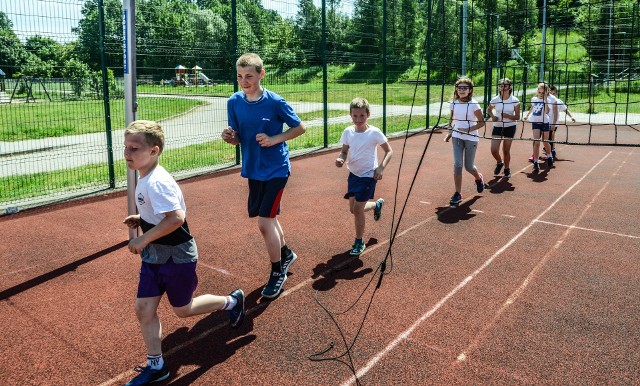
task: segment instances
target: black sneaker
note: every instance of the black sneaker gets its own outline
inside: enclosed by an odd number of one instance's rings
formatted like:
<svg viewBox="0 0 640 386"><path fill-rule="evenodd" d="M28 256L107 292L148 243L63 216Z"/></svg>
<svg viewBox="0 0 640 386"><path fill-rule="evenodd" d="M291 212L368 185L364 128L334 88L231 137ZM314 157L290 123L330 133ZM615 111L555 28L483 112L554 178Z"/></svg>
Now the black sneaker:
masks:
<svg viewBox="0 0 640 386"><path fill-rule="evenodd" d="M462 201L462 197L460 193L459 192L455 192L453 196L451 197L450 201L450 205L459 205Z"/></svg>
<svg viewBox="0 0 640 386"><path fill-rule="evenodd" d="M478 174L480 175L480 179L475 181L476 182L477 190L478 193L482 193L485 187L485 185L482 174Z"/></svg>
<svg viewBox="0 0 640 386"><path fill-rule="evenodd" d="M133 370L141 374L139 374L128 382L125 386L133 386L146 385L152 383L158 382L164 380L169 377L170 373L165 364L161 369L155 370L148 366L142 367L137 365Z"/></svg>
<svg viewBox="0 0 640 386"><path fill-rule="evenodd" d="M245 314L244 302L245 298L245 294L241 289L237 289L230 293L229 295L237 300L237 304L229 311L230 324L232 329L238 328L242 324Z"/></svg>
<svg viewBox="0 0 640 386"><path fill-rule="evenodd" d="M552 155L555 160L556 158L556 150L554 149L552 149Z"/></svg>
<svg viewBox="0 0 640 386"><path fill-rule="evenodd" d="M504 171L504 178L511 178L510 168L505 168Z"/></svg>
<svg viewBox="0 0 640 386"><path fill-rule="evenodd" d="M374 220L377 221L380 219L382 210L384 203L384 199L382 198L380 198L375 202L376 206L374 210Z"/></svg>
<svg viewBox="0 0 640 386"><path fill-rule="evenodd" d="M498 162L494 170L494 175L499 175L504 165L504 163L502 162Z"/></svg>
<svg viewBox="0 0 640 386"><path fill-rule="evenodd" d="M533 167L533 171L537 173L537 171L538 173L540 169L539 165L539 162L535 161L534 160Z"/></svg>
<svg viewBox="0 0 640 386"><path fill-rule="evenodd" d="M272 271L268 282L264 288L262 292L262 296L268 298L274 298L278 296L282 290L282 288L287 279L287 275L283 272Z"/></svg>
<svg viewBox="0 0 640 386"><path fill-rule="evenodd" d="M281 264L282 270L285 275L288 273L289 268L293 262L297 259L297 256L292 250L288 249L288 254L285 256L281 256Z"/></svg>
<svg viewBox="0 0 640 386"><path fill-rule="evenodd" d="M548 156L546 161L547 163L547 167L549 167L550 168L553 164L554 160L552 156Z"/></svg>

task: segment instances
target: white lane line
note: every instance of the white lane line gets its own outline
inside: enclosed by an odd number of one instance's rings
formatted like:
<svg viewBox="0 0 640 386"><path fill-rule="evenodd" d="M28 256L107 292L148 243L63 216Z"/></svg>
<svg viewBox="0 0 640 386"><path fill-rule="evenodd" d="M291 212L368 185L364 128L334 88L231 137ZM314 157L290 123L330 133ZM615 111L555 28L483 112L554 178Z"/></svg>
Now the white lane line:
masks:
<svg viewBox="0 0 640 386"><path fill-rule="evenodd" d="M640 239L640 236L629 235L625 234L618 233L589 228L586 228L573 225L568 225L539 220L537 222L556 226L565 227L573 229L581 230L600 233L611 235L631 238L636 239Z"/></svg>
<svg viewBox="0 0 640 386"><path fill-rule="evenodd" d="M359 369L355 374L358 379L365 375L368 371L388 353L404 340L408 338L411 333L433 314L460 290L464 287L487 267L501 254L519 239L525 233L542 217L548 212L562 199L579 184L598 166L612 153L609 152L598 162L578 180L573 184L561 195L526 226L515 236L489 258L478 268L473 273L467 277L441 299L430 309L417 320L406 330L399 335L382 350L372 357L366 365ZM351 377L340 384L343 386L352 385L355 381L356 377Z"/></svg>
<svg viewBox="0 0 640 386"><path fill-rule="evenodd" d="M221 273L228 276L233 276L231 273L224 269L215 267L213 266L200 261L199 260L197 264L200 266L203 266L207 268Z"/></svg>
<svg viewBox="0 0 640 386"><path fill-rule="evenodd" d="M472 212L483 213L485 213L481 210L472 209Z"/></svg>
<svg viewBox="0 0 640 386"><path fill-rule="evenodd" d="M553 247L548 250L542 258L530 272L517 289L511 294L494 315L491 321L483 326L481 330L470 343L458 356L453 365L465 361L473 350L474 351L492 328L496 325L497 321L501 318L503 313L516 301L534 279L538 273L546 264L569 236L572 231L577 228L575 224L579 223L590 208L597 199L608 186L611 180L623 166L626 162L623 162L602 187L592 198L588 204L584 207L582 211L576 218L571 226L567 226L567 228L558 239ZM549 223L544 221L533 220L538 223Z"/></svg>
<svg viewBox="0 0 640 386"><path fill-rule="evenodd" d="M431 202L421 201L419 201L420 203L425 204L431 204Z"/></svg>
<svg viewBox="0 0 640 386"><path fill-rule="evenodd" d="M504 214L502 216L510 218L514 218L517 216Z"/></svg>

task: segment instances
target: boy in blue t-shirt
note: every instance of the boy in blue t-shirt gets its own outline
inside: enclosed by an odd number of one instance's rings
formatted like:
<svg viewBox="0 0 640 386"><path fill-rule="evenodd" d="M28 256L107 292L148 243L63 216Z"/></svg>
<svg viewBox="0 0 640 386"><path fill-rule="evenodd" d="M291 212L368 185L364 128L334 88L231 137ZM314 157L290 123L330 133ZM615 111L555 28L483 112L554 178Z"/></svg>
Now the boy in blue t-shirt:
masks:
<svg viewBox="0 0 640 386"><path fill-rule="evenodd" d="M194 238L190 233L186 218L186 205L180 188L174 179L158 162L164 147L164 134L162 128L154 121L136 120L128 126L124 134L124 157L128 168L140 172L135 192L138 214L127 216L123 222L132 229L142 228L143 234L130 240L128 246L130 252L142 256L135 310L147 350L147 366L134 368L138 374L125 386L135 386L158 382L169 377L169 371L164 361L161 341L162 329L157 310L162 296L166 294L175 314L182 318L223 310L229 311L231 328L239 328L244 318L244 293L240 288L225 296L204 294L193 298L198 282L196 271L198 252Z"/></svg>
<svg viewBox="0 0 640 386"><path fill-rule="evenodd" d="M297 255L286 246L282 228L277 218L280 208L280 201L291 171L288 146L285 141L296 138L305 132L305 127L290 105L279 95L264 88L260 83L265 74L262 59L255 53L246 53L236 61L237 79L242 90L235 93L228 99L228 128L224 129L221 136L224 141L233 145L240 145L242 159L241 176L248 179L249 188L248 205L248 217L258 217L258 226L264 240L271 264L271 273L261 295L267 298L274 298L279 295L286 280L289 267L297 259ZM285 122L289 128L283 132Z"/></svg>

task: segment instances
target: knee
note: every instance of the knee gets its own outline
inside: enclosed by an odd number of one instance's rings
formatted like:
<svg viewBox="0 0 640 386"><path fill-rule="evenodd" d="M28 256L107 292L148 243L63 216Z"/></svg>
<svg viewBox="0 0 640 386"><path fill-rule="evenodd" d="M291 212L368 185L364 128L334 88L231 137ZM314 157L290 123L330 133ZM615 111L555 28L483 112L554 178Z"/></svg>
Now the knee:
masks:
<svg viewBox="0 0 640 386"><path fill-rule="evenodd" d="M140 323L151 320L156 317L156 309L152 307L148 304L143 302L136 302L135 307L135 314Z"/></svg>
<svg viewBox="0 0 640 386"><path fill-rule="evenodd" d="M174 307L174 314L180 318L186 318L190 316L191 316L190 310L189 309L189 305L181 307Z"/></svg>

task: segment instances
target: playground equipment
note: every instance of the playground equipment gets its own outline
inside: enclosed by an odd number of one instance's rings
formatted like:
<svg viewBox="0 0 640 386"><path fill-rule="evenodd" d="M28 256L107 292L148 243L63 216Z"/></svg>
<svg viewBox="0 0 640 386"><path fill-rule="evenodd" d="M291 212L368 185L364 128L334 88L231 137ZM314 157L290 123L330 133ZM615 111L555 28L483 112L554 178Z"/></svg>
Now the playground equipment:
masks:
<svg viewBox="0 0 640 386"><path fill-rule="evenodd" d="M179 65L175 67L175 75L176 73L175 80L175 85L189 85L189 83L187 79L187 73L186 75L187 68L181 65Z"/></svg>
<svg viewBox="0 0 640 386"><path fill-rule="evenodd" d="M33 84L34 82L38 83L49 101L52 101L51 97L48 92L43 82L40 78L34 77L21 77L15 85L9 101L10 104L13 101L16 91L20 85L23 85L26 92L26 98L25 102L28 103L37 101L33 93Z"/></svg>

